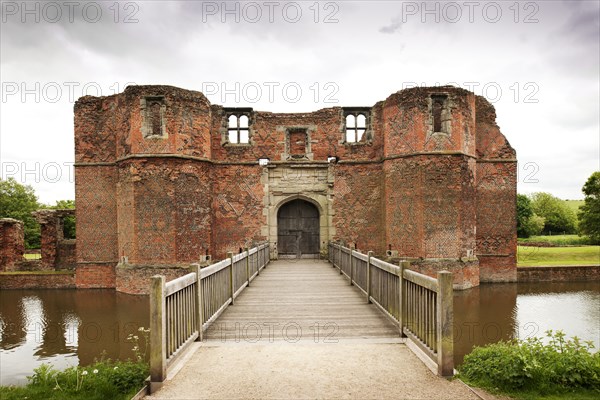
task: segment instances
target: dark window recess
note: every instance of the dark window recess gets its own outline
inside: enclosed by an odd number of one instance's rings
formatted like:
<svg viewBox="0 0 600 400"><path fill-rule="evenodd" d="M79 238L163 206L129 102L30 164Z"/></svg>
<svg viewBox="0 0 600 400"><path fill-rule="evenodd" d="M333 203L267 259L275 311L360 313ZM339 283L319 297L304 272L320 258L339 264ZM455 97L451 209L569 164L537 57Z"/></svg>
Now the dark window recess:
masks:
<svg viewBox="0 0 600 400"><path fill-rule="evenodd" d="M448 112L447 96L443 95L433 95L432 98L432 122L433 124L432 129L434 133L449 133L448 130L449 117Z"/></svg>
<svg viewBox="0 0 600 400"><path fill-rule="evenodd" d="M147 138L150 137L156 138L161 137L166 137L165 118L166 108L164 96L152 96L150 97L145 97L141 100L142 114L142 130L143 136Z"/></svg>
<svg viewBox="0 0 600 400"><path fill-rule="evenodd" d="M157 101L154 101L150 103L149 112L150 126L151 130L150 135L162 135L162 126L161 107L161 103Z"/></svg>
<svg viewBox="0 0 600 400"><path fill-rule="evenodd" d="M307 138L306 132L300 131L295 132L290 132L289 136L290 146L290 156L302 156L306 154L306 136Z"/></svg>
<svg viewBox="0 0 600 400"><path fill-rule="evenodd" d="M443 107L443 99L439 98L434 98L433 101L433 131L436 132L441 132L442 127L441 118L442 111Z"/></svg>

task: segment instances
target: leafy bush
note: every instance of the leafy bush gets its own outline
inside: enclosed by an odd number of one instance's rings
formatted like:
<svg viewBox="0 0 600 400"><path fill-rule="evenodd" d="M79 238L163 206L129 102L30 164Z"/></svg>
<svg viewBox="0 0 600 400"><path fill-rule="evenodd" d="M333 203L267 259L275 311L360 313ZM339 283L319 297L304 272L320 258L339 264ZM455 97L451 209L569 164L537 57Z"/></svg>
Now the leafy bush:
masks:
<svg viewBox="0 0 600 400"><path fill-rule="evenodd" d="M34 374L28 378L29 382L26 387L0 387L0 398L5 399L90 399L129 399L143 387L145 379L148 375L149 371L147 364L140 362L108 360L97 362L87 367L71 367L61 371L55 370L51 365L43 364L34 370Z"/></svg>
<svg viewBox="0 0 600 400"><path fill-rule="evenodd" d="M469 355L465 356L463 364L460 368L460 377L474 385L509 393L522 391L529 392L533 391L542 395L580 390L589 391L600 394L600 352L592 353L593 346L591 342L582 343L576 336L569 341L561 331L547 331L548 343L544 343L540 338L531 338L497 343L475 348Z"/></svg>
<svg viewBox="0 0 600 400"><path fill-rule="evenodd" d="M584 236L572 235L553 235L551 236L532 236L528 238L519 238L518 240L519 244L527 245L526 244L538 245L541 247L546 247L577 246L594 245L593 241L588 237Z"/></svg>

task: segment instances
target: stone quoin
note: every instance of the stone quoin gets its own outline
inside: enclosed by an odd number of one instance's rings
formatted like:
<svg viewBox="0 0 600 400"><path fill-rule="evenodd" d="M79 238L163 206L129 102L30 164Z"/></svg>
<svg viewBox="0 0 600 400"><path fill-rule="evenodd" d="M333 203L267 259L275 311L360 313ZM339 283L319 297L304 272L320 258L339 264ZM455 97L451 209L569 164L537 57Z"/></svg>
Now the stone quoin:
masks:
<svg viewBox="0 0 600 400"><path fill-rule="evenodd" d="M189 265L210 256L215 261L266 239L272 245L271 257L315 257L327 251L327 241L339 241L378 256L410 260L412 269L431 275L442 269L454 272L454 287L461 290L481 283L516 281L516 209L517 155L497 126L494 107L485 99L466 90L450 86L404 89L371 106L328 108L306 113L273 113L211 104L202 93L168 86L128 86L123 93L106 97L83 96L75 104L75 171L77 238L76 287L109 287L129 293L143 293L149 289L149 277L159 272L172 278L188 272Z"/></svg>

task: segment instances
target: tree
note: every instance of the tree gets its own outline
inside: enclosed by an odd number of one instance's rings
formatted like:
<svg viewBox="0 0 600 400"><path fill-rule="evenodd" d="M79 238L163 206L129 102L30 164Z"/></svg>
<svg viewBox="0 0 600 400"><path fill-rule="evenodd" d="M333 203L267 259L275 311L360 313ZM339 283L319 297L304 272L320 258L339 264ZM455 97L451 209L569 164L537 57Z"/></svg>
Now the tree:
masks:
<svg viewBox="0 0 600 400"><path fill-rule="evenodd" d="M525 221L523 229L525 236L524 237L536 236L541 234L544 228L545 224L545 219L535 214L533 214L530 218Z"/></svg>
<svg viewBox="0 0 600 400"><path fill-rule="evenodd" d="M526 195L518 194L517 197L517 233L518 237L528 237L529 235L527 234L525 229L527 221L533 216L533 212L530 199Z"/></svg>
<svg viewBox="0 0 600 400"><path fill-rule="evenodd" d="M76 222L74 216L68 216L63 219L63 234L65 239L76 239ZM52 209L75 209L75 204L74 200L56 200L56 205L47 207L47 208Z"/></svg>
<svg viewBox="0 0 600 400"><path fill-rule="evenodd" d="M32 212L37 210L41 207L33 189L31 186L20 184L12 177L7 180L0 179L0 218L13 218L24 222L25 247L30 248L40 248L40 226L31 214Z"/></svg>
<svg viewBox="0 0 600 400"><path fill-rule="evenodd" d="M581 233L589 236L594 243L600 243L600 171L595 171L588 179L581 190L585 194L584 203L580 208L578 215L579 221L579 228Z"/></svg>
<svg viewBox="0 0 600 400"><path fill-rule="evenodd" d="M574 211L568 207L564 201L548 193L539 192L531 195L532 205L533 212L545 219L545 225L543 231L546 234L570 234L575 233L577 221L577 217Z"/></svg>
<svg viewBox="0 0 600 400"><path fill-rule="evenodd" d="M543 231L545 219L535 214L533 210L531 199L525 195L519 194L517 196L517 233L518 237L526 238L531 236L538 235Z"/></svg>

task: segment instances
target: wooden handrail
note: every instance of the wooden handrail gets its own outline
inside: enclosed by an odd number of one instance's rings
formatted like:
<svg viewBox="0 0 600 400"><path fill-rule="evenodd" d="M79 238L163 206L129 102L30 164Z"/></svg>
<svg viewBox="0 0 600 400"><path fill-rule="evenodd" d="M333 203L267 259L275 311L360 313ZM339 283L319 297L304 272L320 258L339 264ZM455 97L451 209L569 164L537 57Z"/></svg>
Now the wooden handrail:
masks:
<svg viewBox="0 0 600 400"><path fill-rule="evenodd" d="M364 254L335 243L330 242L328 246L329 261L357 287L365 294L368 302L375 305L397 325L401 336L405 336L434 361L438 367L438 374L445 377L453 375L453 318L452 273L445 271L438 272L437 279L408 269L411 263L402 260L398 266L373 257L372 252Z"/></svg>
<svg viewBox="0 0 600 400"><path fill-rule="evenodd" d="M158 275L152 277L150 297L150 366L151 378L150 391L153 392L159 389L166 378L168 368L194 341L203 339L203 333L229 305L234 304L235 297L250 283L269 262L269 244L265 243L236 255L229 253L228 258L201 269L198 264L193 264L190 268L193 272L165 283L165 277Z"/></svg>

